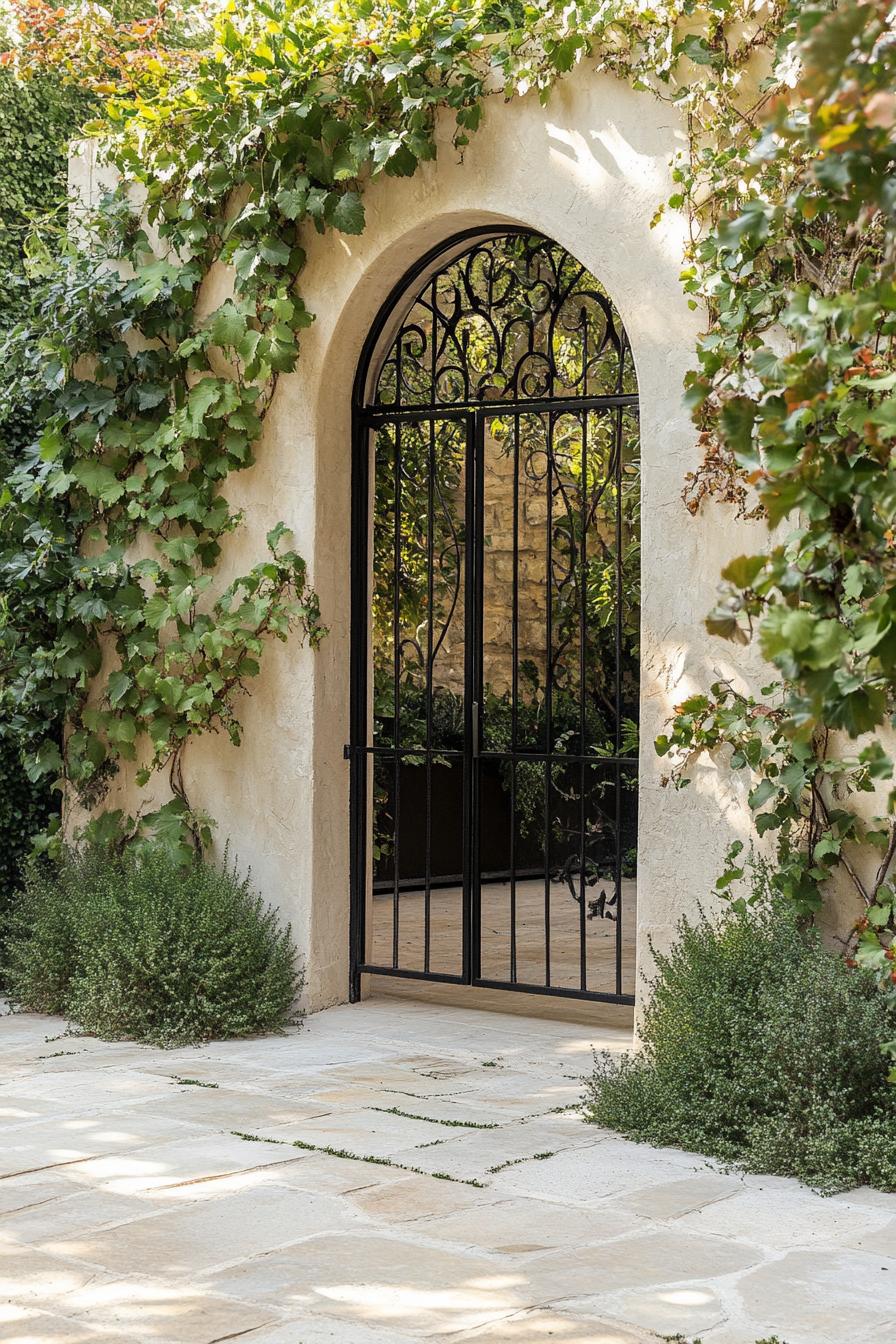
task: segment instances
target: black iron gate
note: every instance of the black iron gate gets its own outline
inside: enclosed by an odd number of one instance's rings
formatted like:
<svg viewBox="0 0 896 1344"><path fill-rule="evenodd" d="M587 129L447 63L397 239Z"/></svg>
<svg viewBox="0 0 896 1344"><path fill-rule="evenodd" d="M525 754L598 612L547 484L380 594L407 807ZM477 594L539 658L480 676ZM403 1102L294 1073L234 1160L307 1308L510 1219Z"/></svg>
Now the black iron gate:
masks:
<svg viewBox="0 0 896 1344"><path fill-rule="evenodd" d="M368 339L356 383L354 409L351 790L352 895L351 992L357 999L362 972L632 1003L637 807L639 500L637 389L628 341L610 301L595 279L556 243L521 229L470 233L422 260L395 290Z"/></svg>

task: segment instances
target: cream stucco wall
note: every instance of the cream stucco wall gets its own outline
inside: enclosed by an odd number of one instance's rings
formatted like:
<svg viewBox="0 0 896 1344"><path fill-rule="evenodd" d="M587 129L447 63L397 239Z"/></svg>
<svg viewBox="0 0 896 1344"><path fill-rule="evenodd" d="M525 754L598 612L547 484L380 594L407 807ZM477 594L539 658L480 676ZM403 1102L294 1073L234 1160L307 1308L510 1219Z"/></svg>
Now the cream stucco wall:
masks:
<svg viewBox="0 0 896 1344"><path fill-rule="evenodd" d="M680 392L702 318L688 307L679 285L684 224L672 211L652 230L648 223L670 191L669 161L684 139L673 109L585 66L559 83L546 109L533 97L489 104L483 127L459 163L446 121L438 160L409 180L381 179L366 192L367 229L361 238L310 234L302 291L317 320L304 336L299 369L281 380L252 470L230 479L228 493L233 505L246 508L246 523L226 554L234 573L262 558L265 532L280 519L293 529L296 548L307 558L330 633L317 654L292 643L268 647L260 677L238 709L246 730L241 749L216 736L190 745L184 760L190 799L211 811L241 864L250 867L260 891L288 917L306 965L305 1005L312 1010L346 999L348 989L348 769L341 750L348 737L351 429L350 393L363 341L391 287L414 260L436 243L471 225L506 222L529 225L562 243L603 283L619 310L633 346L641 398L643 495L642 728L638 886L639 958L648 967L647 939L666 944L681 914L706 901L730 839L750 834L744 787L708 762L684 793L662 785L662 766L651 745L676 702L721 673L744 685L744 653L709 638L702 627L723 563L761 539L711 507L695 523L679 500L684 474L698 460L693 429ZM95 172L86 160L74 166L73 180L88 195ZM114 801L137 802L125 773L115 784Z"/></svg>

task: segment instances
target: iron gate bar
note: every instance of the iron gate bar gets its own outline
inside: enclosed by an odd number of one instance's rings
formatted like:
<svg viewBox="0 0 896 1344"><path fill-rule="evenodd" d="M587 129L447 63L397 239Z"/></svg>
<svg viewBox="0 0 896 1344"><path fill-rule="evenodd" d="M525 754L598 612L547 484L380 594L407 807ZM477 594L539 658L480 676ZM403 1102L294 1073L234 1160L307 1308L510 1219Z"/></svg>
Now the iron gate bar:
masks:
<svg viewBox="0 0 896 1344"><path fill-rule="evenodd" d="M401 401L404 388L402 330L393 341L396 400L367 404L368 383L377 347L398 304L410 296L403 320L425 351L428 327L409 325L416 304L428 309L423 294L411 293L414 280L450 253L447 269L466 255L458 249L465 242L484 244L508 237L531 238L535 249L563 250L523 228L472 229L428 253L393 290L366 340L353 388L352 575L351 850L352 909L350 998L360 997L360 974L370 973L632 1004L635 996L622 992L623 771L637 766L637 757L623 756L623 433L625 412L638 409L638 394L622 392L629 343L608 300L589 290L606 322L597 353L613 345L617 388L613 394L522 398L481 397L438 403L438 361L447 341L437 344L445 314L439 306L438 282L442 273L433 269L428 284L429 340L431 400L424 403ZM464 426L463 572L456 573L464 595L463 750L438 748L433 729L435 592L435 511L437 424ZM484 472L486 424L493 417L513 421L513 443L510 752L483 747L480 707L484 704ZM541 417L547 444L546 505L545 752L529 750L519 742L520 592L520 423L522 416ZM392 746L368 742L370 449L371 431L392 428L394 476L392 631ZM426 430L426 570L425 745L402 745L403 657L401 593L404 569L402 503L404 469L402 425ZM588 531L594 507L612 479L615 489L614 747L611 757L587 751L586 660ZM432 890L445 882L432 871L433 764L460 759L463 777L462 974L431 970ZM596 765L605 766L614 797L615 992L588 988L586 901L587 837L586 772ZM579 988L552 983L552 794L555 768L578 765L578 884ZM517 879L536 870L517 868L518 768L521 762L543 763L544 985L518 979ZM368 759L393 758L392 966L368 961L366 939L368 823ZM568 556L578 607L579 752L555 751L555 661L570 641L566 634L554 652L554 494L566 509ZM399 891L419 890L419 878L401 878L401 763L416 760L425 767L424 867L424 969L401 967ZM491 760L510 771L510 865L506 875L481 869L482 767ZM510 980L482 975L482 884L490 877L500 881L510 878ZM575 523L555 450L558 416L572 414L581 434L580 536L576 545ZM589 414L607 413L614 423L612 459L596 501L589 485ZM589 385L588 323L581 307L583 394ZM586 271L579 267L559 302L565 302ZM559 308L536 308L534 314L551 313L551 323L559 322ZM494 302L494 275L488 272L488 303ZM415 390L421 384L412 371L406 385ZM469 394L472 376L467 365L463 382ZM411 362L419 357L412 340L407 349ZM559 594L571 575L557 579ZM412 523L409 548L418 541ZM578 373L566 384L578 386Z"/></svg>
<svg viewBox="0 0 896 1344"><path fill-rule="evenodd" d="M402 424L395 425L394 452L394 517L392 582L393 588L393 744L398 748L401 740L401 689L400 580L402 553L401 536L401 443ZM393 859L395 875L393 890L392 949L392 967L397 970L399 958L399 935L400 913L398 878L400 871L400 823L401 807L400 784L400 761L396 754L393 770L394 791L393 812Z"/></svg>
<svg viewBox="0 0 896 1344"><path fill-rule="evenodd" d="M639 764L638 757L629 756L601 755L596 753L566 752L551 753L521 748L516 755L520 760L536 762L550 760L560 763L575 763L581 760L595 764L609 764L616 763L635 767ZM425 757L427 750L425 746L404 747L397 751L390 745L363 745L359 747L349 746L349 752L377 756ZM464 754L462 750L433 747L433 757L462 758ZM502 760L507 758L507 751L479 750L479 757L484 760Z"/></svg>
<svg viewBox="0 0 896 1344"><path fill-rule="evenodd" d="M415 970L410 968L397 968L371 963L363 963L357 967L359 974L371 974L382 976L455 984L467 984L474 983L467 980L464 976L441 972Z"/></svg>
<svg viewBox="0 0 896 1344"><path fill-rule="evenodd" d="M477 538L475 489L476 481L473 460L477 440L473 418L468 413L466 421L466 451L464 468L465 500L465 562L463 588L464 592L464 752L463 768L464 786L463 797L464 823L462 951L463 976L466 983L471 983L473 978L473 956L472 919L474 862L478 853L477 809L478 795L478 766L473 754L473 701L475 642L474 603L471 599L476 572L475 551Z"/></svg>
<svg viewBox="0 0 896 1344"><path fill-rule="evenodd" d="M431 921L431 849L432 827L432 729L434 586L433 568L434 546L434 476L436 471L435 454L435 421L429 421L427 463L427 618L426 697L426 782L424 901L424 971L430 972Z"/></svg>
<svg viewBox="0 0 896 1344"><path fill-rule="evenodd" d="M370 435L359 418L354 415L352 427L350 619L349 804L350 836L349 1000L353 1003L361 999L361 967L366 960L367 835L367 759L360 747L367 739L367 689L368 625L371 581L368 532L370 509ZM363 816L365 821L360 825L357 819Z"/></svg>
<svg viewBox="0 0 896 1344"><path fill-rule="evenodd" d="M581 416L582 434L581 468L582 476L581 501L581 542L579 600L579 675L580 749L584 753L586 745L586 669L585 650L586 646L587 558L587 532L590 510L590 489L588 479L587 432L589 411L584 411ZM579 911L580 963L580 989L587 990L586 912L585 889L586 838L585 775L584 758L580 764L580 848Z"/></svg>
<svg viewBox="0 0 896 1344"><path fill-rule="evenodd" d="M635 998L633 994L620 994L591 990L583 994L580 990L555 985L549 986L518 981L514 982L481 978L469 982L462 976L439 972L428 972L409 969L386 967L375 964L362 964L357 967L359 973L432 982L463 985L468 984L478 988L506 990L588 1000L634 1006Z"/></svg>
<svg viewBox="0 0 896 1344"><path fill-rule="evenodd" d="M518 704L519 682L519 462L520 458L519 415L513 417L514 429L514 463L512 507L513 511L511 644L511 745L514 755L511 762L510 815L510 982L517 982L517 938L516 934L517 912L516 837L517 791Z"/></svg>
<svg viewBox="0 0 896 1344"><path fill-rule="evenodd" d="M602 755L595 753L568 752L554 753L525 749L521 749L516 755L519 760L536 762L551 760L560 763L575 763L581 760L595 764L611 764L615 763L637 767L639 762L637 757L629 756ZM349 746L349 752L376 756L425 757L427 749L423 746L402 748L396 752L391 746L363 745L359 747ZM465 755L462 751L434 747L433 756L460 759ZM507 752L480 750L479 755L482 760L506 760Z"/></svg>
<svg viewBox="0 0 896 1344"><path fill-rule="evenodd" d="M508 868L503 870L483 870L478 877L482 885L508 884L512 871ZM442 874L432 878L431 889L462 887L463 873L454 874ZM376 880L372 883L373 894L381 894L390 893L392 889L392 879ZM541 867L516 870L517 879L533 879L542 877ZM419 891L419 878L410 877L400 879L400 890L405 891Z"/></svg>
<svg viewBox="0 0 896 1344"><path fill-rule="evenodd" d="M444 420L462 420L468 415L480 412L493 416L505 416L515 414L555 414L574 413L586 410L611 410L621 406L636 409L640 403L638 394L615 394L604 396L591 396L568 399L511 400L475 401L439 405L411 407L404 405L391 408L380 404L359 409L357 413L364 424L372 428L401 421Z"/></svg>
<svg viewBox="0 0 896 1344"><path fill-rule="evenodd" d="M635 994L589 990L582 992L581 990L558 985L547 985L519 981L514 982L483 978L472 981L473 986L477 988L504 990L566 998L633 1006L635 1002Z"/></svg>
<svg viewBox="0 0 896 1344"><path fill-rule="evenodd" d="M622 583L623 561L622 488L622 440L623 412L620 407L616 412L615 459L614 464L616 483L616 511L615 525L616 553L615 669L615 735L617 760L621 753L622 737L622 650L623 628L623 588ZM622 839L621 772L618 763L615 768L615 792L616 864L615 881L618 905L618 914L616 932L616 993L622 993Z"/></svg>
<svg viewBox="0 0 896 1344"><path fill-rule="evenodd" d="M377 745L364 745L355 749L364 754L372 756L404 757L411 758L415 757L424 758L427 754L427 748L423 746L416 746L401 748L394 748L390 745ZM465 753L461 750L434 748L433 755L440 757L462 759Z"/></svg>
<svg viewBox="0 0 896 1344"><path fill-rule="evenodd" d="M471 979L481 976L481 787L482 709L484 702L483 662L484 566L483 542L484 534L484 470L486 413L477 409L473 419L473 468L469 475L475 475L474 492L475 504L473 530L474 598L473 694L475 707L474 736L472 743L473 767L472 801L473 821L471 859L471 898L469 902L471 941Z"/></svg>
<svg viewBox="0 0 896 1344"><path fill-rule="evenodd" d="M554 419L549 413L547 426L546 531L546 581L545 718L546 746L549 756L544 769L544 858L545 862L544 883L544 959L546 988L551 986L551 851L550 792L552 781L550 758L553 748L553 519Z"/></svg>

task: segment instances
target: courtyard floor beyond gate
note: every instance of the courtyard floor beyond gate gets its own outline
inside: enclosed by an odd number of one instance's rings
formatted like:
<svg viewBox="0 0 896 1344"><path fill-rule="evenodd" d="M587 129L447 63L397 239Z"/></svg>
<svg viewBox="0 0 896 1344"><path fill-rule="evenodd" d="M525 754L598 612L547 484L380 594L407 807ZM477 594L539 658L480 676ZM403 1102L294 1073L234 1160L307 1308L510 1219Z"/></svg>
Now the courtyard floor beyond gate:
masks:
<svg viewBox="0 0 896 1344"><path fill-rule="evenodd" d="M787 1179L736 1176L681 1152L638 1147L584 1123L577 1109L593 1046L618 1051L628 1043L625 1032L385 999L321 1013L287 1036L168 1052L67 1035L60 1020L27 1015L0 1018L0 1339L21 1344L204 1344L237 1338L251 1344L395 1344L434 1337L494 1344L634 1344L679 1333L712 1344L748 1344L774 1334L785 1344L882 1344L896 1337L896 1197L863 1190L825 1200Z"/></svg>

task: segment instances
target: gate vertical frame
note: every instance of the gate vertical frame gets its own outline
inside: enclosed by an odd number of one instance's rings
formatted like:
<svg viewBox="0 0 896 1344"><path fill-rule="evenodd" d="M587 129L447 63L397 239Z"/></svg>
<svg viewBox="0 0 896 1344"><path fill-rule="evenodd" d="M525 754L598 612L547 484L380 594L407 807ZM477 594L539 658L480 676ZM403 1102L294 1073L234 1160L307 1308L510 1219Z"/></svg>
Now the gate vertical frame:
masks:
<svg viewBox="0 0 896 1344"><path fill-rule="evenodd" d="M592 411L616 412L617 538L617 587L621 586L620 511L622 416L625 407L638 407L639 395L622 393L622 364L629 344L623 328L618 385L614 394L491 403L463 402L377 409L367 403L368 383L387 324L404 299L416 302L415 282L441 262L446 267L470 245L501 237L533 234L526 226L472 227L437 245L408 270L391 291L364 341L353 386L352 418L349 742L344 753L350 765L349 802L350 858L349 1001L361 999L361 975L368 973L633 1005L634 995L622 993L622 930L621 779L623 771L638 765L637 758L621 757L620 662L621 600L616 603L616 666L617 684L616 757L611 763L616 783L616 889L619 901L616 934L615 993L551 985L549 969L544 986L516 980L515 965L509 981L483 978L481 964L480 784L483 707L483 595L485 430L488 417L497 413L514 417L517 460L520 415L546 414L552 432L555 417L568 411L586 416ZM465 427L466 473L464 713L464 814L462 975L367 965L367 919L369 844L369 726L371 460L372 433L378 425L408 423L461 422ZM553 749L549 708L546 752L531 755L544 761L546 782L550 779ZM393 746L397 769L402 753L397 739ZM547 587L551 587L549 534ZM546 955L550 957L549 926L546 930ZM584 740L578 757L584 771ZM516 750L512 768L515 793ZM518 544L515 512L514 547ZM512 711L516 718L516 686ZM549 513L551 460L549 451Z"/></svg>
<svg viewBox="0 0 896 1344"><path fill-rule="evenodd" d="M361 999L361 966L366 960L367 870L367 756L362 748L367 730L370 583L369 578L370 556L369 532L370 524L369 492L370 488L370 432L362 417L354 409L352 431L350 630L350 739L347 751L350 767L349 800L350 832L350 917L349 940L350 970L349 1001L353 1003Z"/></svg>

